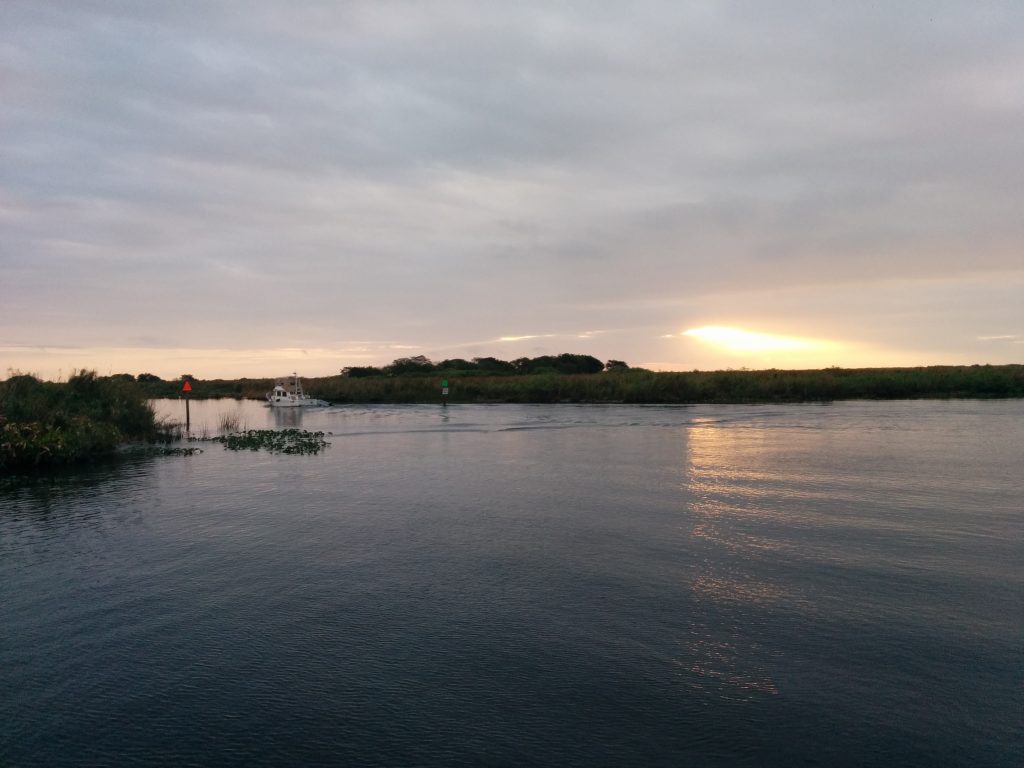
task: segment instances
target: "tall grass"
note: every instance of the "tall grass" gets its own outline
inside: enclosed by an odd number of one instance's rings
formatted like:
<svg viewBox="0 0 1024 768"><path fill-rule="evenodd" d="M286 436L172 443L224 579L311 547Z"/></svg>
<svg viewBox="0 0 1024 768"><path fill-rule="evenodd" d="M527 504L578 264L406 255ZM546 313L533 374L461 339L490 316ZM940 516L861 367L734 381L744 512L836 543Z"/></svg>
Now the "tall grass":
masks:
<svg viewBox="0 0 1024 768"><path fill-rule="evenodd" d="M194 399L215 398L253 399L264 397L265 393L272 389L274 380L270 378L260 379L211 379L207 380L191 379L193 389L190 396ZM181 394L182 381L142 380L135 382L136 388L148 398L174 398Z"/></svg>
<svg viewBox="0 0 1024 768"><path fill-rule="evenodd" d="M99 377L92 371L78 371L65 383L44 382L30 375L15 375L0 384L0 470L63 464L94 459L114 453L120 443L135 440L152 440L161 436L161 426L155 418L153 409L131 383Z"/></svg>
<svg viewBox="0 0 1024 768"><path fill-rule="evenodd" d="M449 402L520 402L729 403L823 401L847 399L971 398L1024 397L1024 365L978 365L903 368L793 370L657 372L635 369L588 374L563 374L553 373L481 375L470 372L357 377L337 376L304 379L304 388L311 396L337 403L417 403L441 401L441 379L449 379ZM116 376L98 380L94 374L77 374L66 384L70 393L80 393L86 402L92 399L90 392L103 387L116 387L121 398L97 419L106 423L112 419L123 433L132 434L130 413L144 425L147 416L138 410L139 398L177 397L182 381L134 381ZM273 384L273 379L193 380L191 398L226 397L262 399ZM0 386L18 394L21 409L41 397L40 391L55 386L27 376L15 376ZM245 429L228 414L219 426L222 433ZM3 411L4 389L0 388L0 415Z"/></svg>
<svg viewBox="0 0 1024 768"><path fill-rule="evenodd" d="M737 371L650 372L633 371L570 375L548 374L517 376L469 376L449 380L449 402L518 402L737 403L823 401L847 399L875 399L1024 397L1024 365L1003 365L999 366L941 366L916 368ZM440 379L432 377L323 378L309 380L305 388L315 396L334 402L382 403L441 402Z"/></svg>
<svg viewBox="0 0 1024 768"><path fill-rule="evenodd" d="M221 414L218 422L219 432L222 434L233 433L243 431L245 427L242 421L241 415L237 412L225 413Z"/></svg>

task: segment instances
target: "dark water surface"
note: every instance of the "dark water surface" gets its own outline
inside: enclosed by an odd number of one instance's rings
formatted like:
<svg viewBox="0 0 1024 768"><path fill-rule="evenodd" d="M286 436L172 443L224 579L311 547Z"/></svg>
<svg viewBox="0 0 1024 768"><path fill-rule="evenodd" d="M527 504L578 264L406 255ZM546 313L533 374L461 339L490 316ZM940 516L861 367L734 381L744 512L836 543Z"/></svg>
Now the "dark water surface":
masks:
<svg viewBox="0 0 1024 768"><path fill-rule="evenodd" d="M0 482L0 766L246 765L519 766L1022 766L1024 756L1024 401L950 401L753 407L483 406L336 407L280 415L254 403L193 403L193 424L215 433L222 412L250 427L291 425L330 431L331 446L315 457L236 453L208 443L202 455L143 459L44 479ZM166 400L159 407L177 416L181 404Z"/></svg>

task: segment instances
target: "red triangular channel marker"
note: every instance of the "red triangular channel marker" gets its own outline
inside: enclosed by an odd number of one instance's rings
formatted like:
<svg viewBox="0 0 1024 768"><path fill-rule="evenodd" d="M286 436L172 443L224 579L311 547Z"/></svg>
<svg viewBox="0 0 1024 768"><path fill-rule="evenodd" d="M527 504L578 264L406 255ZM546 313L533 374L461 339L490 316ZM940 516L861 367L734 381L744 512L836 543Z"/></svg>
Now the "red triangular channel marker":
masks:
<svg viewBox="0 0 1024 768"><path fill-rule="evenodd" d="M186 380L183 385L181 391L184 392L191 392L192 388L189 381Z"/></svg>

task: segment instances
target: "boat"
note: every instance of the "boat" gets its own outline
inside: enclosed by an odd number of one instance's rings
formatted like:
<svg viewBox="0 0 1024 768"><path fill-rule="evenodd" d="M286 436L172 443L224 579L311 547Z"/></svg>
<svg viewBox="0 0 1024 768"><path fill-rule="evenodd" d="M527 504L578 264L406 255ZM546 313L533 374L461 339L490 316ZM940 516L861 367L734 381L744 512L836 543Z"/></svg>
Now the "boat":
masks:
<svg viewBox="0 0 1024 768"><path fill-rule="evenodd" d="M270 407L293 407L326 406L327 402L305 395L296 372L290 377L277 378L273 389L265 395Z"/></svg>

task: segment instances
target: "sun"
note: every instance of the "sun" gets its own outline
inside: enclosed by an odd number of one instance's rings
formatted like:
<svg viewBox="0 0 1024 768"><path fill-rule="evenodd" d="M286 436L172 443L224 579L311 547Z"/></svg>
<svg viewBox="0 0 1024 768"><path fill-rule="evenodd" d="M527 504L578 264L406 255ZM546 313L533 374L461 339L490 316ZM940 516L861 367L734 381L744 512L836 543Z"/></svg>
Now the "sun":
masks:
<svg viewBox="0 0 1024 768"><path fill-rule="evenodd" d="M694 338L701 342L717 347L723 351L739 354L779 352L802 352L821 351L829 346L828 342L811 339L755 332L727 326L704 326L684 331L682 335Z"/></svg>

